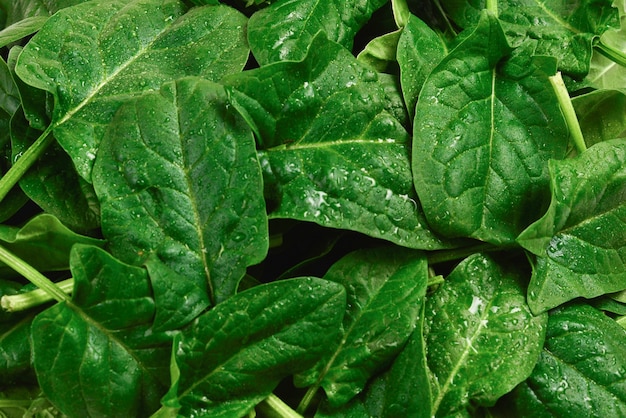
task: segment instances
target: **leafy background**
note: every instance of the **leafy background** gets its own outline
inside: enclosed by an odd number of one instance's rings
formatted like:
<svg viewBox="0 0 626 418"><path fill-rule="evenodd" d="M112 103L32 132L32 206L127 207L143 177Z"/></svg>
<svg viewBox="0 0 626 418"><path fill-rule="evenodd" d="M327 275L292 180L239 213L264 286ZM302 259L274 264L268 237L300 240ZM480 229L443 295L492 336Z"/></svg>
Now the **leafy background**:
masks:
<svg viewBox="0 0 626 418"><path fill-rule="evenodd" d="M621 416L626 414L626 109L625 4L603 0L549 1L269 0L153 0L77 1L0 0L0 416L391 417L500 417Z"/></svg>

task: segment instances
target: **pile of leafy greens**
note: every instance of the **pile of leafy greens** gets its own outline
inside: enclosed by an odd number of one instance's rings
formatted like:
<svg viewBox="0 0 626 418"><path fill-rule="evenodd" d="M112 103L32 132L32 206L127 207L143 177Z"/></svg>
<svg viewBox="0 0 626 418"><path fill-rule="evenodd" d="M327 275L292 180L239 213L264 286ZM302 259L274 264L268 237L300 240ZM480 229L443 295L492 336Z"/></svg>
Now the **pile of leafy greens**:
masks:
<svg viewBox="0 0 626 418"><path fill-rule="evenodd" d="M361 0L191 1L169 0L0 0L0 296L0 417L174 417L606 417L626 416L626 13L624 1L596 0Z"/></svg>

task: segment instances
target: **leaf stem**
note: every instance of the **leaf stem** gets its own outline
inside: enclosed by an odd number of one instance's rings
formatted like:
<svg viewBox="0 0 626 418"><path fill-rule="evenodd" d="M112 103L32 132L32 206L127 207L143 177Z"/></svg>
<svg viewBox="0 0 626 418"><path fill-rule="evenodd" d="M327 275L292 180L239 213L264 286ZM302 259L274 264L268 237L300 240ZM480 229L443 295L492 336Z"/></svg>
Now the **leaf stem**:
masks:
<svg viewBox="0 0 626 418"><path fill-rule="evenodd" d="M549 78L555 92L573 141L575 147L580 154L587 149L579 123L568 92L563 80L560 72L557 73Z"/></svg>
<svg viewBox="0 0 626 418"><path fill-rule="evenodd" d="M35 289L35 290L21 294L9 295L5 295L0 298L0 305L6 312L14 312L26 310L48 302L54 299L47 292L42 289ZM74 279L70 278L60 282L55 283L63 292L67 294L73 291Z"/></svg>
<svg viewBox="0 0 626 418"><path fill-rule="evenodd" d="M610 45L606 44L600 39L594 45L597 51L614 62L622 66L626 67L626 53L614 48Z"/></svg>
<svg viewBox="0 0 626 418"><path fill-rule="evenodd" d="M282 401L280 398L273 394L270 395L270 396L260 403L257 407L264 416L272 418L302 418L302 416Z"/></svg>
<svg viewBox="0 0 626 418"><path fill-rule="evenodd" d="M27 279L48 294L53 299L59 302L64 301L69 301L69 298L67 294L53 282L43 275L29 264L12 253L0 245L0 261L4 263Z"/></svg>
<svg viewBox="0 0 626 418"><path fill-rule="evenodd" d="M452 261L465 258L468 256L478 252L498 251L506 248L502 246L494 246L493 244L483 243L478 244L456 249L448 250L444 250L428 252L427 255L428 264L431 265Z"/></svg>
<svg viewBox="0 0 626 418"><path fill-rule="evenodd" d="M498 5L497 0L486 0L486 9L493 13L497 18L498 16Z"/></svg>
<svg viewBox="0 0 626 418"><path fill-rule="evenodd" d="M23 154L11 167L0 180L0 202L4 199L10 191L17 183L26 172L51 144L55 138L51 135L52 129L52 125L49 125L43 133L39 137Z"/></svg>
<svg viewBox="0 0 626 418"><path fill-rule="evenodd" d="M300 414L304 414L317 394L319 388L319 384L315 384L309 388L303 397L299 404L296 411Z"/></svg>

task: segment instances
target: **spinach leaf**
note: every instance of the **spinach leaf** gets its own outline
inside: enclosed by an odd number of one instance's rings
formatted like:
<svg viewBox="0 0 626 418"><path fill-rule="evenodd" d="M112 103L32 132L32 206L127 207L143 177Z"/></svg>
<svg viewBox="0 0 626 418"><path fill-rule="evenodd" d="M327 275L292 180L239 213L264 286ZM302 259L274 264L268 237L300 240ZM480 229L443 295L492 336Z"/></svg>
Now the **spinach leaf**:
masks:
<svg viewBox="0 0 626 418"><path fill-rule="evenodd" d="M553 59L537 57L523 73L514 62L510 67L503 61L511 51L498 20L485 10L477 27L428 75L415 111L413 139L413 169L415 186L429 223L437 232L450 237L470 237L497 244L512 243L520 232L540 215L548 196L546 192L548 181L547 160L565 157L567 135L563 119L548 78L555 71Z"/></svg>
<svg viewBox="0 0 626 418"><path fill-rule="evenodd" d="M518 274L505 270L491 258L479 253L467 258L456 267L443 284L426 302L425 336L426 340L428 368L431 375L432 400L430 416L444 417L461 413L472 405L490 406L529 376L542 348L546 329L547 315L534 316L525 301L525 292Z"/></svg>
<svg viewBox="0 0 626 418"><path fill-rule="evenodd" d="M215 81L227 73L241 69L247 60L248 50L243 36L246 18L234 9L224 6L208 6L194 9L186 13L182 4L178 0L116 1L92 1L56 13L29 42L20 55L16 69L18 76L29 84L53 94L55 102L51 128L57 140L72 158L79 174L87 181L91 181L91 171L98 147L107 125L118 107L128 98L146 91L158 89L164 82L188 75L199 75ZM218 30L221 36L214 36Z"/></svg>
<svg viewBox="0 0 626 418"><path fill-rule="evenodd" d="M209 305L220 302L234 294L246 267L262 260L268 250L267 221L262 193L262 181L251 131L237 112L230 111L226 93L221 86L201 78L186 78L165 85L159 90L129 101L120 108L102 144L94 169L94 185L102 206L102 229L113 254L126 262L136 265L142 264L153 254L172 270L185 278L196 291L192 297L203 302L182 307L192 318Z"/></svg>
<svg viewBox="0 0 626 418"><path fill-rule="evenodd" d="M324 32L328 38L340 44L346 48L351 49L354 37L357 32L369 19L372 13L385 4L386 0L365 0L356 4L339 0L320 1L316 0L284 0L273 4L255 13L250 20L248 32L248 40L253 54L257 61L262 65L278 61L302 59L319 31Z"/></svg>
<svg viewBox="0 0 626 418"><path fill-rule="evenodd" d="M341 285L325 280L307 277L287 280L254 287L232 297L198 318L187 328L175 337L174 355L172 361L172 386L161 402L165 405L155 416L170 416L175 413L184 416L218 416L229 417L245 415L258 403L269 395L282 378L307 368L328 352L340 337L341 319L345 310L345 290Z"/></svg>
<svg viewBox="0 0 626 418"><path fill-rule="evenodd" d="M547 213L519 236L518 243L537 256L528 292L528 302L534 312L543 312L577 297L589 298L626 289L626 235L620 232L624 230L624 218L626 211L626 139L617 139L596 144L574 159L550 162L552 201Z"/></svg>
<svg viewBox="0 0 626 418"><path fill-rule="evenodd" d="M95 247L78 245L72 249L71 266L75 284L72 301L59 303L36 316L32 326L33 361L40 386L48 398L65 414L72 416L90 415L107 416L146 416L158 407L159 398L166 389L168 360L170 356L171 338L168 334L151 332L151 323L154 313L154 302L151 296L150 286L145 270L120 263L102 250Z"/></svg>
<svg viewBox="0 0 626 418"><path fill-rule="evenodd" d="M614 90L596 90L589 93L574 97L572 103L575 109L587 146L591 146L599 142L626 136L626 91Z"/></svg>
<svg viewBox="0 0 626 418"><path fill-rule="evenodd" d="M368 379L397 354L415 327L425 293L428 274L426 260L420 253L392 248L382 248L352 252L333 265L323 278L343 285L346 289L348 309L343 322L344 333L340 342L310 370L296 377L296 386L308 386L314 384L313 391L319 386L323 387L333 408L345 404L363 389Z"/></svg>
<svg viewBox="0 0 626 418"><path fill-rule="evenodd" d="M626 414L626 392L624 384L626 373L626 331L616 323L597 310L587 305L579 304L560 308L551 313L548 323L545 346L532 375L513 392L511 401L520 416L547 417L564 417L587 416L591 413L595 416L621 416Z"/></svg>
<svg viewBox="0 0 626 418"><path fill-rule="evenodd" d="M224 82L234 87L231 94L255 131L262 149L259 153L271 217L311 221L329 227L353 230L413 248L442 248L450 245L433 234L427 226L413 190L408 152L408 135L402 126L384 109L385 95L375 71L361 64L343 47L320 36L315 38L306 58L299 62L281 62L227 77Z"/></svg>
<svg viewBox="0 0 626 418"><path fill-rule="evenodd" d="M48 17L44 16L32 16L15 23L7 27L0 31L0 47L4 47L13 42L21 40L21 39L38 31L43 25L47 21Z"/></svg>

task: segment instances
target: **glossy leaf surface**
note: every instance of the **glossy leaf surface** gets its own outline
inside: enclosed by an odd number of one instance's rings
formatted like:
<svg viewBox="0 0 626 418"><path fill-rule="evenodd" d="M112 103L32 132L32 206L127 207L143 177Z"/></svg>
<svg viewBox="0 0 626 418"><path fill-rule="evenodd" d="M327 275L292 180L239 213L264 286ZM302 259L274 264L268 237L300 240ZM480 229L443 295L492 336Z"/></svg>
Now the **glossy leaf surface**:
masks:
<svg viewBox="0 0 626 418"><path fill-rule="evenodd" d="M448 237L470 237L493 243L511 243L525 227L540 216L543 202L548 200L547 191L548 177L547 162L549 158L561 158L565 155L567 136L564 123L548 78L554 71L554 60L536 57L529 68L522 68L512 61L509 65L504 61L511 51L497 19L488 12L484 12L477 28L435 68L428 77L421 92L414 119L413 166L415 187L429 222L436 231Z"/></svg>
<svg viewBox="0 0 626 418"><path fill-rule="evenodd" d="M416 200L411 179L407 132L384 108L385 94L375 71L362 65L344 48L320 35L315 38L309 54L302 62L281 62L226 78L224 82L235 87L232 96L257 134L262 150L259 155L265 182L265 190L271 217L311 221L329 227L350 229L414 248L441 248L447 245L429 230Z"/></svg>
<svg viewBox="0 0 626 418"><path fill-rule="evenodd" d="M622 416L626 414L626 330L599 311L587 305L573 305L556 310L551 314L548 323L545 347L531 376L512 393L513 403L520 416L547 417L566 417L589 416L590 412L596 417Z"/></svg>
<svg viewBox="0 0 626 418"><path fill-rule="evenodd" d="M381 0L367 0L356 3L339 0L284 0L273 4L266 8L254 14L250 21L248 32L248 38L252 52L257 61L262 65L278 61L303 59L318 32L324 32L328 38L342 45L348 49L352 47L354 37L357 32L369 19L372 13L387 1Z"/></svg>
<svg viewBox="0 0 626 418"><path fill-rule="evenodd" d="M626 139L617 139L596 144L574 159L550 162L552 202L546 214L521 234L517 242L538 257L528 289L528 301L534 312L545 311L577 297L589 298L626 289L626 237L624 233L626 214Z"/></svg>
<svg viewBox="0 0 626 418"><path fill-rule="evenodd" d="M572 99L572 103L576 111L586 144L590 146L599 142L622 137L626 137L626 91L614 90L599 90L594 92L578 96Z"/></svg>
<svg viewBox="0 0 626 418"><path fill-rule="evenodd" d="M61 411L70 416L146 416L157 408L159 399L166 389L167 375L172 339L164 334L152 333L151 322L154 315L154 304L145 270L120 263L99 248L77 245L72 251L71 263L75 284L72 300L57 304L38 315L32 325L33 359L39 382L45 394Z"/></svg>
<svg viewBox="0 0 626 418"><path fill-rule="evenodd" d="M444 417L463 413L470 404L489 406L529 376L543 346L547 315L534 316L525 301L525 294L519 275L503 270L493 259L481 254L475 254L462 261L446 279L443 285L426 301L426 327L425 332L428 366L431 373L432 405L430 416Z"/></svg>
<svg viewBox="0 0 626 418"><path fill-rule="evenodd" d="M177 371L171 389L164 398L160 416L170 416L174 413L184 416L201 416L224 417L243 416L259 402L269 395L282 378L307 368L328 352L340 337L341 321L345 308L345 291L341 285L317 278L297 278L258 286L238 294L218 305L197 319L176 338L173 362Z"/></svg>
<svg viewBox="0 0 626 418"><path fill-rule="evenodd" d="M214 304L234 294L247 266L262 260L267 250L267 223L262 192L262 181L251 131L236 112L230 112L226 94L221 86L199 78L187 78L166 85L158 92L149 93L125 104L115 117L113 127L105 138L94 169L94 185L102 206L103 232L109 243L112 253L128 263L140 265L153 255L170 269L188 279L197 290L192 297L203 302L183 307L196 315L209 304Z"/></svg>
<svg viewBox="0 0 626 418"><path fill-rule="evenodd" d="M248 50L244 37L245 17L228 6L210 6L194 9L187 14L182 3L176 0L90 1L89 2L59 12L49 19L44 26L23 50L19 58L16 71L26 83L54 94L55 103L52 123L55 137L72 158L80 175L89 181L93 164L98 147L107 125L120 105L128 98L146 91L159 89L162 83L188 75L202 76L215 81L230 72L240 70L247 60ZM72 36L80 32L80 37ZM220 37L215 35L219 29Z"/></svg>
<svg viewBox="0 0 626 418"><path fill-rule="evenodd" d="M348 255L333 265L324 278L342 285L346 288L348 308L343 323L344 333L341 342L313 368L296 379L296 385L309 385L314 383L323 387L332 406L338 406L346 403L363 389L368 379L399 352L416 325L425 293L428 275L426 261L419 252L386 248L363 250Z"/></svg>

